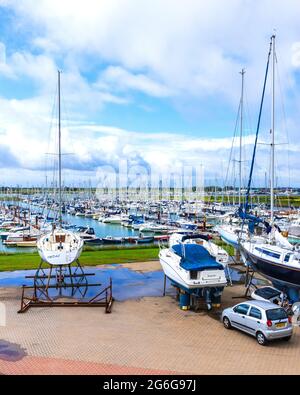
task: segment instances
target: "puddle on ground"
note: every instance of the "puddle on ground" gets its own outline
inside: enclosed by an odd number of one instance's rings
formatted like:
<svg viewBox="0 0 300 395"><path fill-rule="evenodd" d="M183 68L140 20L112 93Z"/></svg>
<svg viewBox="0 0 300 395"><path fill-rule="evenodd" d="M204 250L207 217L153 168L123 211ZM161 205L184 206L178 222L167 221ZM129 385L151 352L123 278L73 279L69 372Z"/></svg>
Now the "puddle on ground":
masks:
<svg viewBox="0 0 300 395"><path fill-rule="evenodd" d="M94 273L95 275L87 277L90 284L102 284L101 290L109 284L109 279L112 278L113 296L115 300L122 301L130 299L138 299L144 297L158 297L163 295L164 275L162 271L144 272L136 271L129 268L125 268L117 264L115 265L105 265L105 267L88 267L84 268L85 274ZM4 272L0 273L0 287L19 287L23 285L33 285L33 279L26 278L26 276L34 276L35 270L25 270L27 271ZM49 290L50 297L69 298L67 297L91 299L99 292L100 287L85 287L83 286L73 294L71 288L66 288L59 294L57 290ZM245 273L235 268L229 267L230 276L233 283L245 283ZM176 295L175 289L171 286L169 281L167 281L166 294L172 296ZM253 279L254 285L264 285L265 281L257 279ZM50 269L46 269L44 274L48 275Z"/></svg>
<svg viewBox="0 0 300 395"><path fill-rule="evenodd" d="M145 297L150 297L163 296L164 276L162 271L146 272L141 273L118 265L111 265L103 267L97 268L90 267L84 268L85 273L95 273L95 276L88 276L89 283L101 283L103 288L109 284L109 279L112 278L113 295L115 300L122 301L130 299L135 299ZM33 270L26 271L4 272L0 273L0 287L18 287L24 285L33 285L33 279L24 278L27 276L33 276L36 272ZM81 287L81 291L85 292L85 298L92 298L95 294L99 292L99 288L90 287L90 288ZM71 289L65 289L60 297L71 297ZM167 290L168 294L172 292L173 287L167 281ZM52 296L58 292L55 289L48 292ZM80 297L79 292L72 297ZM48 270L45 270L46 275L50 272Z"/></svg>
<svg viewBox="0 0 300 395"><path fill-rule="evenodd" d="M246 268L243 272L239 269L231 266L229 269L230 276L233 283L239 283L243 284L245 283L246 273ZM261 285L265 285L269 284L267 280L255 278L253 278L252 282L253 284L258 286Z"/></svg>
<svg viewBox="0 0 300 395"><path fill-rule="evenodd" d="M0 340L0 360L8 361L10 362L14 362L18 361L22 359L27 355L25 351L20 345L12 343L9 342L4 340Z"/></svg>

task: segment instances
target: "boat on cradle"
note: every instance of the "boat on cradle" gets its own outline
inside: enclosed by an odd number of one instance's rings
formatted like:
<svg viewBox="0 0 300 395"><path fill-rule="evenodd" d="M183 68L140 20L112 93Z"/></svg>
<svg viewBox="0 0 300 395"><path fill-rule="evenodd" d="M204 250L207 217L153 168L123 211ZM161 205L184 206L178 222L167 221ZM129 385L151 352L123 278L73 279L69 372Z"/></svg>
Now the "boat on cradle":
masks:
<svg viewBox="0 0 300 395"><path fill-rule="evenodd" d="M269 226L269 238L261 241L251 240L241 241L241 253L245 264L249 265L256 271L271 281L275 287L286 293L290 302L294 303L300 300L300 250L296 247L291 245L285 237L283 237L274 224L274 183L275 179L274 168L274 151L275 147L274 132L275 128L274 117L272 115L271 138L271 181L270 185L271 207L271 226ZM273 35L271 39L263 90L261 102L261 109L262 109L271 53L273 60L273 77L272 100L272 113L274 116L275 105L274 97L275 65L276 60L275 47L275 36ZM245 220L248 216L247 212L248 206L248 202L251 184L253 167L255 159L260 122L261 110L260 111L256 134L256 138L253 152L251 169L249 177L245 208L243 212L240 212Z"/></svg>
<svg viewBox="0 0 300 395"><path fill-rule="evenodd" d="M241 252L244 262L250 264L253 269L261 274L272 282L274 286L285 292L293 303L300 300L300 250L289 245L285 240L286 246L278 244L268 243L257 243L250 241L241 242Z"/></svg>
<svg viewBox="0 0 300 395"><path fill-rule="evenodd" d="M43 236L38 240L37 245L38 250L39 254L43 260L51 265L69 265L78 259L82 251L83 245L83 240L77 234L70 231L58 228L53 230L52 232Z"/></svg>
<svg viewBox="0 0 300 395"><path fill-rule="evenodd" d="M161 248L159 254L159 259L164 272L174 286L190 296L205 300L208 309L220 304L222 292L227 283L225 271L228 263L229 257L226 251L212 243L207 235L190 235L174 234L170 236L169 244L169 248ZM187 302L189 306L189 299Z"/></svg>
<svg viewBox="0 0 300 395"><path fill-rule="evenodd" d="M58 146L59 168L59 205L58 209L59 217L58 229L54 225L51 232L47 233L39 238L37 245L38 252L44 262L48 263L50 265L57 266L70 265L78 259L82 251L83 245L83 241L79 235L69 230L62 229L62 179L61 174L62 170L61 163L61 110L60 112L61 105L60 100L61 96L60 91L60 78L61 74L58 70L58 115L59 113L58 122Z"/></svg>

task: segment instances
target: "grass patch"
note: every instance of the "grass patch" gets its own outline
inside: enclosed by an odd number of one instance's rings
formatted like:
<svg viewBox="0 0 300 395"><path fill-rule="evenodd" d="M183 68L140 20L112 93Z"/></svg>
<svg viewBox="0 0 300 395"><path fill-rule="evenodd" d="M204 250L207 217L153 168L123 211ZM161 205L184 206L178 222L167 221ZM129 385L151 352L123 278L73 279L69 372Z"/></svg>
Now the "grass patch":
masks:
<svg viewBox="0 0 300 395"><path fill-rule="evenodd" d="M83 266L94 266L104 264L135 262L153 260L158 259L158 254L159 250L158 247L147 247L148 248L102 249L104 250L84 251L80 257L80 261ZM40 258L38 253L28 253L24 254L19 253L15 254L0 254L0 271L9 271L22 270L37 269L40 262Z"/></svg>
<svg viewBox="0 0 300 395"><path fill-rule="evenodd" d="M234 247L224 242L222 239L214 238L213 242L217 245L223 248L230 256L234 256Z"/></svg>

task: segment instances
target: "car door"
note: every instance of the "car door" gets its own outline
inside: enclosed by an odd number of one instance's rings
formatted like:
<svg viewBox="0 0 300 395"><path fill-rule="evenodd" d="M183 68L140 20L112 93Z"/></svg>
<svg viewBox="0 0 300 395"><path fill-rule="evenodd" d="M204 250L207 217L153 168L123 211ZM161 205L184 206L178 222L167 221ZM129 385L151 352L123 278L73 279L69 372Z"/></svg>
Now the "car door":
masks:
<svg viewBox="0 0 300 395"><path fill-rule="evenodd" d="M262 313L260 309L256 307L252 306L251 307L248 313L247 320L247 325L254 336L256 334L257 330L259 330L261 326L262 322Z"/></svg>
<svg viewBox="0 0 300 395"><path fill-rule="evenodd" d="M243 303L238 305L233 308L233 312L231 320L232 325L244 331L248 332L251 330L250 329L247 325L247 314L249 310L250 306L250 305Z"/></svg>

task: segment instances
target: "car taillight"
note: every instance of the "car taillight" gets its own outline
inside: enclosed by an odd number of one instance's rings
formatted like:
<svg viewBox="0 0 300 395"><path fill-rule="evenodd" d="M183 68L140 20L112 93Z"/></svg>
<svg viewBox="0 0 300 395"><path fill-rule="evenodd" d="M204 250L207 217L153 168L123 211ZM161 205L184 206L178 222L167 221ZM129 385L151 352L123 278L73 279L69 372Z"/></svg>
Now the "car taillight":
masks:
<svg viewBox="0 0 300 395"><path fill-rule="evenodd" d="M288 321L291 325L292 321L292 317L290 316L288 316Z"/></svg>
<svg viewBox="0 0 300 395"><path fill-rule="evenodd" d="M272 326L272 321L271 320L267 320L267 326L270 327Z"/></svg>

